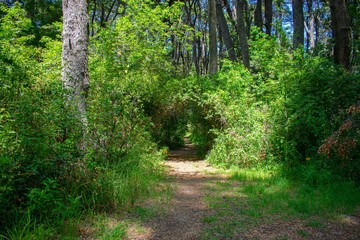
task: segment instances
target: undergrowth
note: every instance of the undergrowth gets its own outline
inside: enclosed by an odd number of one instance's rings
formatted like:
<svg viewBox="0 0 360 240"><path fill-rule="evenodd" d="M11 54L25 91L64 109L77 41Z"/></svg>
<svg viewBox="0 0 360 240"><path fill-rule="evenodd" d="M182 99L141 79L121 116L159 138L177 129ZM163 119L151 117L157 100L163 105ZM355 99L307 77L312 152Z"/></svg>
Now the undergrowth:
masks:
<svg viewBox="0 0 360 240"><path fill-rule="evenodd" d="M86 216L133 208L139 200L148 196L164 176L162 164L167 151L160 151L150 134L151 124L150 117L145 114L144 102L149 100L159 84L160 75L165 72L152 70L163 67L166 53L162 48L165 32L159 37L157 46L137 37L132 21L137 21L138 31L144 26L150 26L160 34L160 28L168 27L159 20L156 25L144 18L129 11L127 16L122 18L116 28L105 29L91 41L89 59L91 87L87 97L87 149L81 149L79 143L84 130L74 116L74 112L65 106L61 78L61 23L55 23L50 27L58 34L52 39L45 37L41 40L41 46L30 45L34 32L31 23L19 3L12 7L1 6L0 37L0 98L0 233L2 239L75 239L87 234L80 229L80 223ZM109 239L119 239L124 233L121 225L104 230L100 238ZM141 10L152 18L160 18L161 8L151 9L144 3ZM113 47L118 44L124 46L128 58L123 58L124 52L114 51ZM144 50L149 58L143 59L137 54ZM126 34L131 27L134 35ZM119 64L112 64L116 58ZM152 51L152 57L146 48ZM124 33L128 38L121 37Z"/></svg>
<svg viewBox="0 0 360 240"><path fill-rule="evenodd" d="M243 234L262 225L281 223L283 221L289 222L300 219L305 226L309 226L318 229L323 229L327 221L334 221L344 215L351 214L359 207L360 201L360 189L355 183L347 181L339 177L335 177L328 174L328 172L316 169L311 165L301 167L296 176L285 174L281 166L273 166L272 168L256 167L244 169L234 167L224 173L229 176L229 180L210 184L207 189L206 201L214 213L203 218L203 222L208 223L203 235L204 239L231 239L244 237Z"/></svg>
<svg viewBox="0 0 360 240"><path fill-rule="evenodd" d="M247 185L235 187L236 194L227 201L213 204L227 204L228 208L235 207L243 198L249 206L239 209L246 215L260 217L279 214L279 209L286 209L284 216L299 216L328 214L351 211L359 201L358 184L360 180L359 143L359 74L345 71L324 57L316 57L299 50L291 53L274 39L255 30L251 34L251 70L235 63L223 62L221 71L211 76L179 76L169 60L173 50L166 45L170 36L186 39L187 26L180 24L181 6L161 4L154 6L135 0L129 0L129 8L110 26L99 31L91 40L89 51L89 70L91 85L87 98L87 149L81 149L80 144L84 131L74 112L66 107L61 81L61 23L51 24L53 38L43 36L39 46L32 44L36 35L33 25L19 3L9 8L1 4L0 44L0 233L8 239L40 239L79 236L84 233L77 231L79 219L88 214L130 208L142 197L147 196L163 176L161 164L167 151L159 151L157 144L177 147L183 144L183 136L188 132L191 139L212 164L225 168L234 168L234 179ZM123 236L123 227L120 223L109 230L107 238ZM217 195L224 191L219 187ZM217 221L209 217L208 222ZM99 231L105 228L100 224Z"/></svg>

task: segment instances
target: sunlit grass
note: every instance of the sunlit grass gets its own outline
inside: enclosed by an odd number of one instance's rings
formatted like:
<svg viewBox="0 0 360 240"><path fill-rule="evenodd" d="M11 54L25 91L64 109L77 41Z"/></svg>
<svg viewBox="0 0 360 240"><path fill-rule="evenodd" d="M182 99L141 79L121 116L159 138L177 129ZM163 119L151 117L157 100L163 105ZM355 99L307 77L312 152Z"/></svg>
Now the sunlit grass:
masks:
<svg viewBox="0 0 360 240"><path fill-rule="evenodd" d="M210 239L214 234L226 238L234 237L237 232L242 232L258 225L280 220L287 221L291 219L299 219L306 220L308 225L318 228L323 227L323 223L317 219L329 220L333 219L342 214L351 214L360 204L360 188L353 183L330 175L324 177L315 171L310 174L318 174L309 178L309 172L314 170L310 167L303 167L297 177L293 178L283 172L280 166L267 169L260 167L247 169L233 168L226 171L219 171L223 174L226 173L228 177L228 181L224 181L213 184L209 184L206 200L210 208L214 210L214 214L204 218L204 220L209 226L204 236ZM301 235L307 235L306 231L298 234Z"/></svg>
<svg viewBox="0 0 360 240"><path fill-rule="evenodd" d="M264 169L259 168L245 169L239 169L233 168L229 173L231 179L243 183L243 186L237 191L248 198L254 207L259 206L266 206L267 210L274 213L278 212L281 213L286 212L291 215L322 214L332 215L341 212L351 212L360 202L360 188L351 182L331 176L317 181L309 181L309 179L301 175L307 175L305 166L297 178L290 178L280 170L282 168ZM313 174L317 174L315 171ZM321 178L321 176L316 177Z"/></svg>

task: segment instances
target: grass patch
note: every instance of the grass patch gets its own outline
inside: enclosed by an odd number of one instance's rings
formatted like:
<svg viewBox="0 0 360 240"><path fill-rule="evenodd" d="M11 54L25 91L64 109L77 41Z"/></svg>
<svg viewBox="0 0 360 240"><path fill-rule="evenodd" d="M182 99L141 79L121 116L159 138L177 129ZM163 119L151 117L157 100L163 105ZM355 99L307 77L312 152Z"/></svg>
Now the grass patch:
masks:
<svg viewBox="0 0 360 240"><path fill-rule="evenodd" d="M311 219L307 222L306 226L318 229L322 229L325 228L324 222L323 224L321 221L320 221L316 219Z"/></svg>
<svg viewBox="0 0 360 240"><path fill-rule="evenodd" d="M24 216L24 218L19 221L12 229L7 231L6 236L4 235L0 235L0 239L13 240L22 240L41 239L48 239L52 237L53 235L53 230L49 228L42 224L38 224L34 221L31 220L28 216Z"/></svg>
<svg viewBox="0 0 360 240"><path fill-rule="evenodd" d="M158 184L154 185L152 191L149 191L147 195L141 198L133 205L129 208L109 215L103 214L95 217L91 224L91 227L97 239L115 240L126 238L129 231L139 234L147 233L146 222L164 213L171 200L173 192L173 187L165 177L158 180Z"/></svg>
<svg viewBox="0 0 360 240"><path fill-rule="evenodd" d="M355 210L360 204L360 188L351 182L337 178L330 179L330 176L320 180L313 176L301 174L296 178L290 178L278 168L268 169L259 168L245 169L233 168L227 172L229 177L228 181L211 184L207 187L207 193L206 200L210 208L214 210L214 214L205 218L213 221L206 221L208 227L204 235L204 239L219 236L213 239L229 239L238 237L239 232L243 232L256 227L262 224L270 224L277 221L288 221L294 219L306 220L305 225L314 228L321 229L325 227L323 223L317 219L323 219L327 220L332 219L341 214L348 214ZM298 232L298 235L308 238L309 232Z"/></svg>
<svg viewBox="0 0 360 240"><path fill-rule="evenodd" d="M232 180L241 181L244 185L237 191L247 197L247 201L251 208L257 209L266 214L280 214L286 216L307 217L307 215L319 215L324 216L324 214L330 216L339 213L348 213L354 210L360 204L360 188L351 182L339 179L329 180L318 182L309 182L307 178L289 179L279 170L266 170L253 168L255 169L241 169L230 172Z"/></svg>
<svg viewBox="0 0 360 240"><path fill-rule="evenodd" d="M91 228L92 232L93 238L97 239L110 240L121 239L126 236L126 230L127 226L126 222L120 220L120 218L115 215L116 216L110 216L106 214L100 214L102 215L97 215L93 220L92 224L93 228Z"/></svg>
<svg viewBox="0 0 360 240"><path fill-rule="evenodd" d="M58 214L53 214L52 218L36 217L30 211L8 229L0 233L0 239L12 240L55 239L69 240L82 238L93 239L121 239L125 237L128 226L133 223L124 220L126 215L136 215L140 222L145 220L154 216L160 207L164 203L169 202L171 198L172 188L167 182L165 175L164 168L161 163L161 159L158 155L145 154L137 158L143 157L144 166L123 167L124 162L113 164L105 169L99 170L95 178L74 188L70 188L71 191L66 199L72 199L79 200L79 202L71 201L65 203L69 205L65 212L72 208L71 214L64 214L64 211L57 210ZM51 199L51 191L39 191L39 197L34 200L39 199L46 203L45 199ZM33 201L37 204L36 207L46 213L48 209L42 208L43 204L39 201ZM151 201L150 207L143 207L138 204ZM146 163L153 156L152 163ZM80 207L75 208L73 203L76 203Z"/></svg>
<svg viewBox="0 0 360 240"><path fill-rule="evenodd" d="M297 231L298 235L304 238L307 238L311 236L310 233L309 234L306 230L300 229L298 230Z"/></svg>
<svg viewBox="0 0 360 240"><path fill-rule="evenodd" d="M202 218L202 222L207 223L211 223L216 221L218 219L214 216L206 216Z"/></svg>

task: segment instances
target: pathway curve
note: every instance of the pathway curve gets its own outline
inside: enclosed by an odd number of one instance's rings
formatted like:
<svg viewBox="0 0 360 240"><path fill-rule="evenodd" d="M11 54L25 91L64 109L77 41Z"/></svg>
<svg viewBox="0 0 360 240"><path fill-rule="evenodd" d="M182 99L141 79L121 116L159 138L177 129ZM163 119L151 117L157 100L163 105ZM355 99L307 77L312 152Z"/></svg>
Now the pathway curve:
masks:
<svg viewBox="0 0 360 240"><path fill-rule="evenodd" d="M204 226L203 217L210 214L211 210L207 206L204 201L204 186L211 180L216 180L220 176L203 173L215 172L215 169L208 165L204 160L197 157L195 148L192 144L187 143L183 148L170 152L166 165L169 167L168 174L174 186L174 192L173 197L170 203L170 207L165 216L154 219L149 224L151 229L151 233L131 238L132 239L155 240L186 240L199 239L201 231Z"/></svg>

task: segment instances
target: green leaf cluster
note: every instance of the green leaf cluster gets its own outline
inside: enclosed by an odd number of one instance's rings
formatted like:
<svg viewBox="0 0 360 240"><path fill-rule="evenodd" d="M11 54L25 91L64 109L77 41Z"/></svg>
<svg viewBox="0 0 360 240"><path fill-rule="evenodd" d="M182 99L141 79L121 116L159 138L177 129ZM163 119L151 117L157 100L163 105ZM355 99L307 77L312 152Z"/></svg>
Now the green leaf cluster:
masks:
<svg viewBox="0 0 360 240"><path fill-rule="evenodd" d="M217 165L225 167L236 166L248 167L261 164L283 163L289 169L297 169L299 164L305 164L309 161L320 168L325 168L332 172L342 173L354 179L359 179L355 173L359 165L353 153L358 151L359 147L344 146L349 148L351 159L323 158L318 150L322 143L338 129L348 117L346 114L348 107L359 101L359 78L357 73L349 73L334 65L330 60L320 57L314 57L299 50L291 54L275 40L259 33L254 31L251 43L252 69L249 71L235 64L224 63L222 68L216 76L205 80L204 88L198 94L197 102L201 109L205 110L205 114L197 114L207 120L204 124L213 135L210 141L212 148L208 155L209 161ZM351 139L358 139L356 117L354 117ZM210 135L203 135L208 141Z"/></svg>
<svg viewBox="0 0 360 240"><path fill-rule="evenodd" d="M161 5L154 7L150 4L140 1L132 1L130 7L126 9L126 14L91 39L89 61L91 88L87 99L88 137L88 149L81 151L78 146L83 129L80 123L73 117L73 113L64 106L64 95L61 79L61 43L60 38L61 24L53 23L52 30L56 29L57 37L53 38L44 37L41 41L42 47L32 45L33 33L33 26L20 5L16 4L12 7L2 7L3 16L0 21L0 98L0 216L0 231L11 227L25 215L30 217L29 237L38 225L32 222L52 224L58 227L49 234L55 236L67 220L79 217L82 212L90 209L94 211L128 206L135 203L140 197L149 193L153 184L161 177L163 172L160 162L165 156L159 151L150 134L152 127L150 109L159 88L170 75L172 70L168 61L168 50L166 42L171 32L169 25L180 11L175 7L169 8Z"/></svg>

